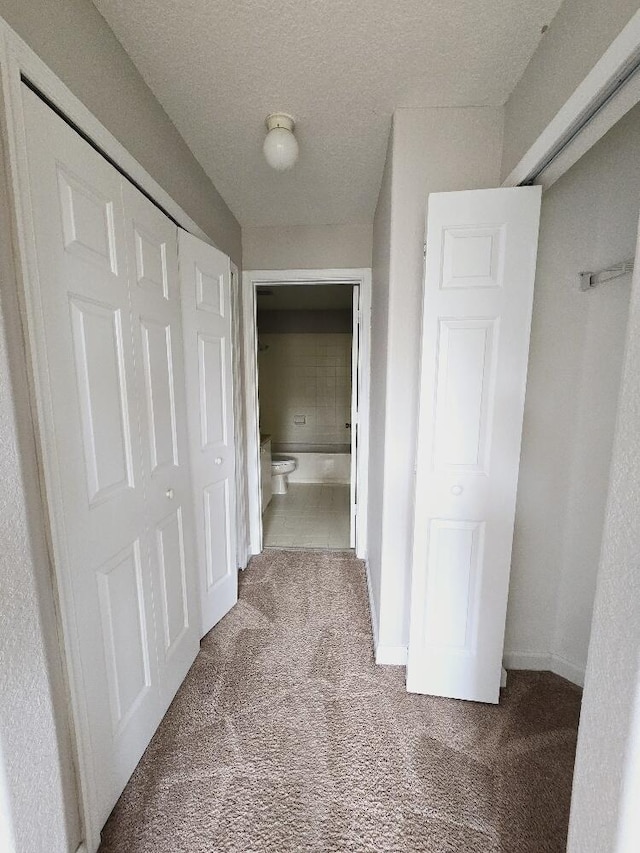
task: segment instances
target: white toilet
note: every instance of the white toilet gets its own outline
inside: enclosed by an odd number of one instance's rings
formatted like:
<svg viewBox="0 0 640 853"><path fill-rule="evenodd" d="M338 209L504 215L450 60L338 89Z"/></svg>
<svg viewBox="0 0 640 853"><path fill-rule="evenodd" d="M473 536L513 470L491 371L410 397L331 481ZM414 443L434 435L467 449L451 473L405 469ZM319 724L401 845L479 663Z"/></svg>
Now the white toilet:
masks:
<svg viewBox="0 0 640 853"><path fill-rule="evenodd" d="M272 483L272 494L286 494L288 490L288 475L296 469L297 463L295 459L281 454L273 454L271 463Z"/></svg>

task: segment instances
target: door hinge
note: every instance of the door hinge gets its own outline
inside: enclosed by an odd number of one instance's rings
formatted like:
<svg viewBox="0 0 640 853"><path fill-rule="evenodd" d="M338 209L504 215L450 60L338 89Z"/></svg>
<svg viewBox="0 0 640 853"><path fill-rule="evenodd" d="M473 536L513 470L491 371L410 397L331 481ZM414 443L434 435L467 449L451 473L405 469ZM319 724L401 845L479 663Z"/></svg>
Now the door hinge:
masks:
<svg viewBox="0 0 640 853"><path fill-rule="evenodd" d="M426 240L423 244L423 258L426 260L427 247Z"/></svg>

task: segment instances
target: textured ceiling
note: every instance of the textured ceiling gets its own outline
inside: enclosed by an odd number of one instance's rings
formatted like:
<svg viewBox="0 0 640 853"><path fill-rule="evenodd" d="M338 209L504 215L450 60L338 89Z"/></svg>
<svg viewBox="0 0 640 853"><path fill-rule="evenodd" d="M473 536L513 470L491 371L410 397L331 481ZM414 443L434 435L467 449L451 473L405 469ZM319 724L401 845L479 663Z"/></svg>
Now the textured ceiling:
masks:
<svg viewBox="0 0 640 853"><path fill-rule="evenodd" d="M502 105L520 77L561 0L254 0L93 0L242 225L369 223L372 219L381 178L391 116L397 106ZM266 165L261 152L266 114L280 110L295 115L301 157L289 173L276 173Z"/></svg>

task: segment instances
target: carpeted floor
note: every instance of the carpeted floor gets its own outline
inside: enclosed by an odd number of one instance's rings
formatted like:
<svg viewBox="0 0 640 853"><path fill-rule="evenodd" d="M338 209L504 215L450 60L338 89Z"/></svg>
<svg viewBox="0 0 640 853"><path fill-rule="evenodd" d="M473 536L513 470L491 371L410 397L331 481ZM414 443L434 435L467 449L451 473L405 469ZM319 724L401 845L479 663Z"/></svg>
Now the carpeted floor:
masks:
<svg viewBox="0 0 640 853"><path fill-rule="evenodd" d="M403 668L374 666L365 577L362 564L349 554L334 552L266 551L241 575L239 603L203 641L201 652L104 829L101 853L264 853L382 851L393 853L560 853L565 850L572 773L581 691L550 673L511 673L499 707L406 694Z"/></svg>

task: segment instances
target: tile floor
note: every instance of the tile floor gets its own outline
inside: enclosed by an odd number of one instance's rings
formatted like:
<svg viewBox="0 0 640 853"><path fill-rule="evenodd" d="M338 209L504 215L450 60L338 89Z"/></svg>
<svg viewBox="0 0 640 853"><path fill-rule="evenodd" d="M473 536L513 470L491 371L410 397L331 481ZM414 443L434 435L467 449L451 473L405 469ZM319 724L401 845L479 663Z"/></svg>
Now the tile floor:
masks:
<svg viewBox="0 0 640 853"><path fill-rule="evenodd" d="M264 547L295 547L333 549L340 550L349 548L350 520L350 487L346 485L320 484L290 484L287 495L274 495L263 515Z"/></svg>

